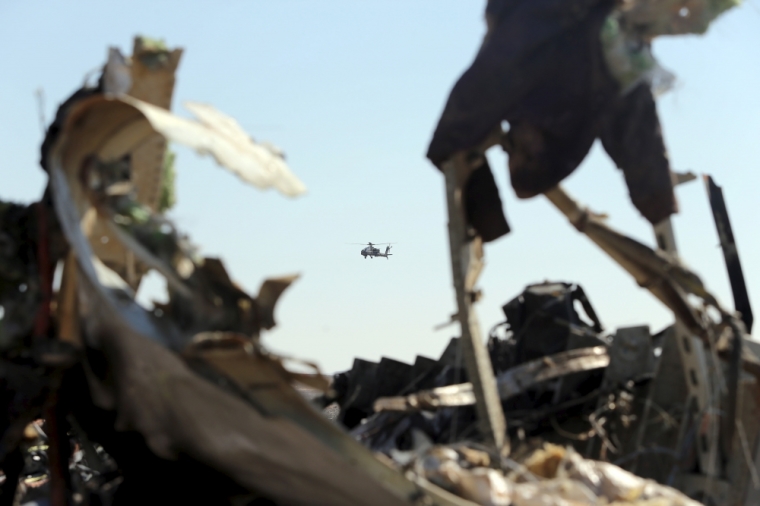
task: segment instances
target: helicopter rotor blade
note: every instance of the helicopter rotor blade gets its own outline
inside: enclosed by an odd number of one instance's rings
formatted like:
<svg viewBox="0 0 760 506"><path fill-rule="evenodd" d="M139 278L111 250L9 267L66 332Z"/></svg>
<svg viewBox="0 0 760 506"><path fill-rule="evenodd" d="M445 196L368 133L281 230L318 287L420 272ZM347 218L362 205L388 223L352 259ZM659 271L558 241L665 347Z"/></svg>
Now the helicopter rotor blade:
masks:
<svg viewBox="0 0 760 506"><path fill-rule="evenodd" d="M353 245L362 245L366 246L371 244L372 246L383 245L387 245L396 244L395 242L383 243L368 242L366 243L346 243L344 244Z"/></svg>

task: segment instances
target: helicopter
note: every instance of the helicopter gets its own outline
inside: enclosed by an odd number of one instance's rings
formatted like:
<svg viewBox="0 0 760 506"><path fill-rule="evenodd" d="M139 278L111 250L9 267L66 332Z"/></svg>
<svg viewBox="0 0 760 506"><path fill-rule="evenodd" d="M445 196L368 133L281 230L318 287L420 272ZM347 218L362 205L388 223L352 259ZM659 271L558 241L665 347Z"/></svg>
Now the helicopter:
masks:
<svg viewBox="0 0 760 506"><path fill-rule="evenodd" d="M392 243L380 243L374 244L370 241L367 245L360 253L365 259L368 257L372 258L377 257L383 257L387 258L392 255L390 252ZM386 245L385 253L381 253L379 248L375 247L377 245ZM364 244L360 243L350 243L353 244Z"/></svg>

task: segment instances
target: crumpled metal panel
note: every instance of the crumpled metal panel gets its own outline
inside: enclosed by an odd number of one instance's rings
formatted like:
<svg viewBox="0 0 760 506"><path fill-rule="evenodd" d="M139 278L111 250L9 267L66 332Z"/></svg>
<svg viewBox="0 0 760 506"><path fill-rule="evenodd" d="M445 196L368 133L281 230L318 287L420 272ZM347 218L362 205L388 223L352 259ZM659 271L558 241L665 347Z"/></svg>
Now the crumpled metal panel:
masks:
<svg viewBox="0 0 760 506"><path fill-rule="evenodd" d="M522 392L539 383L571 373L603 368L609 365L610 359L604 346L571 350L524 363L500 374L496 378L499 395L502 401L506 400ZM403 397L379 398L374 405L375 411L411 411L435 409L443 407L466 406L474 404L475 396L470 382L461 384L445 386Z"/></svg>

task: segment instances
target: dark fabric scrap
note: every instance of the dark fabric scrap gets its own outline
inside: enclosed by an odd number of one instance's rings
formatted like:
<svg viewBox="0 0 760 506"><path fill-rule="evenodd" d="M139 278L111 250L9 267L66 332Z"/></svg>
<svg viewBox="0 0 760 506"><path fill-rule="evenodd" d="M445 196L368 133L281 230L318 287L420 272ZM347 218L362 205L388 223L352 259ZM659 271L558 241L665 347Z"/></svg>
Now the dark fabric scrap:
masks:
<svg viewBox="0 0 760 506"><path fill-rule="evenodd" d="M652 223L656 223L677 212L677 203L674 195L669 163L653 96L648 84L642 83L623 97L614 102L600 129L600 138L606 151L619 168L623 171L632 201L644 217Z"/></svg>
<svg viewBox="0 0 760 506"><path fill-rule="evenodd" d="M598 109L617 92L617 84L606 70L599 37L602 24L614 5L611 0L490 0L487 10L491 31L470 68L461 76L451 93L428 150L428 156L437 166L457 151L474 148L503 120L528 122L553 131L574 133L584 118Z"/></svg>
<svg viewBox="0 0 760 506"><path fill-rule="evenodd" d="M542 129L531 124L519 122L515 123L503 139L503 148L509 154L508 164L512 186L519 198L530 198L549 190L574 171L588 153L596 137L590 125L580 125L576 131L568 135L559 134L546 129Z"/></svg>
<svg viewBox="0 0 760 506"><path fill-rule="evenodd" d="M465 186L464 193L464 202L467 219L485 242L490 242L508 233L510 229L502 208L502 202L492 173L486 158L481 156L482 163L472 172Z"/></svg>
<svg viewBox="0 0 760 506"><path fill-rule="evenodd" d="M623 169L634 204L649 221L656 223L676 211L668 163L651 92L646 84L621 97L619 85L607 68L600 38L601 27L616 3L611 0L490 0L486 10L490 32L473 63L454 86L429 146L427 156L437 166L458 151L475 149L503 120L511 125L502 145L508 153L511 182L519 198L528 198L547 191L573 172L586 156L596 138L600 138L616 164ZM490 207L496 204L484 202L477 207Z"/></svg>

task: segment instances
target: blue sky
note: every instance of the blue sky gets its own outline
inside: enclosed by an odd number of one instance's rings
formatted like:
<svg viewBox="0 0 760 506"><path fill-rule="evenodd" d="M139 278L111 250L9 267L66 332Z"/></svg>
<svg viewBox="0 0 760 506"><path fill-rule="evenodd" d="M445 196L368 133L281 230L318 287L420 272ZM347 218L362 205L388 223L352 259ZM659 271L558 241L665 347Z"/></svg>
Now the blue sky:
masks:
<svg viewBox="0 0 760 506"><path fill-rule="evenodd" d="M457 328L433 332L433 326L448 319L455 306L450 279L442 178L423 156L450 87L469 64L484 33L483 2L432 0L367 2L327 1L127 2L0 0L0 200L32 201L40 196L45 179L37 163L41 134L34 92L44 89L46 117L105 60L109 44L129 54L134 34L165 38L169 45L186 48L178 73L174 111L184 115L181 105L184 100L204 101L235 117L255 139L271 141L285 151L292 170L307 184L309 194L294 200L243 185L233 176L187 150L178 147L178 205L170 214L207 254L223 257L234 279L254 293L265 276L300 272L303 276L283 298L276 314L279 326L265 335L265 343L274 350L319 362L327 372L349 368L353 357L412 360L415 354L438 355ZM677 88L659 99L658 107L673 168L711 174L724 189L754 307L760 312L760 236L757 232L760 166L760 0L749 0L715 22L706 35L658 39L653 49L660 62L678 76ZM648 323L655 330L669 324L670 314L541 198L517 201L509 185L503 152L488 152L514 233L486 247L487 268L480 280L485 296L478 308L484 332L502 318L500 307L530 283L547 279L581 282L607 328ZM697 180L677 189L681 212L674 221L682 255L726 305L732 305L730 290L703 185ZM651 245L652 230L631 205L621 175L597 145L581 167L565 183L569 191L594 210L610 213L610 223ZM396 242L391 259L363 260L353 242ZM160 283L153 279L144 295L157 294Z"/></svg>

